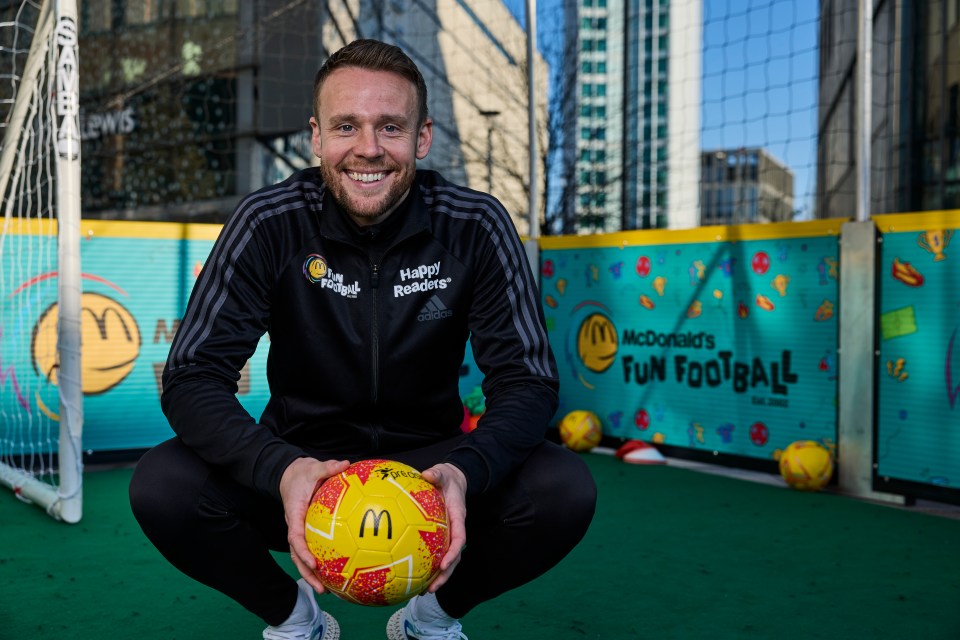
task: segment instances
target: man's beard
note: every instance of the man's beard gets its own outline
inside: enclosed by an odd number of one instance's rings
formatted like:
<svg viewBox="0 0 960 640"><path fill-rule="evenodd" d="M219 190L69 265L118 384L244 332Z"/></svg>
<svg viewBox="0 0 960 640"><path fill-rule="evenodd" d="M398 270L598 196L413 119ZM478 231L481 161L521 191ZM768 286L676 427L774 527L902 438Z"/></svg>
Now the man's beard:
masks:
<svg viewBox="0 0 960 640"><path fill-rule="evenodd" d="M341 210L353 218L373 221L387 213L399 204L403 199L414 181L414 171L403 172L399 179L393 182L387 191L373 207L374 202L361 198L352 198L344 185L344 181L351 180L339 167L332 167L328 164L321 163L320 170L323 181ZM398 166L394 165L388 168L396 175ZM383 169L382 166L375 169Z"/></svg>

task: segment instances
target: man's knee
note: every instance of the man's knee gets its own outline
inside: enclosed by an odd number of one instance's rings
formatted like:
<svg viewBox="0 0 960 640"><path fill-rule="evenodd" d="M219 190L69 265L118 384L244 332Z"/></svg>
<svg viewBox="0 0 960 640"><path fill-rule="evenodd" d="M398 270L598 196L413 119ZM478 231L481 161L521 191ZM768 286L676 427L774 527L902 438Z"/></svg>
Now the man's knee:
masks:
<svg viewBox="0 0 960 640"><path fill-rule="evenodd" d="M192 466L185 458L182 445L176 441L166 441L147 451L138 462L134 470L129 487L129 496L132 512L145 531L155 523L162 523L168 526L176 526L176 522L194 509L191 505L196 505L196 475L190 471Z"/></svg>
<svg viewBox="0 0 960 640"><path fill-rule="evenodd" d="M556 521L554 527L583 535L592 520L596 508L597 492L596 485L592 475L582 456L562 447L548 442L538 463L536 486L538 495L533 498L542 516Z"/></svg>

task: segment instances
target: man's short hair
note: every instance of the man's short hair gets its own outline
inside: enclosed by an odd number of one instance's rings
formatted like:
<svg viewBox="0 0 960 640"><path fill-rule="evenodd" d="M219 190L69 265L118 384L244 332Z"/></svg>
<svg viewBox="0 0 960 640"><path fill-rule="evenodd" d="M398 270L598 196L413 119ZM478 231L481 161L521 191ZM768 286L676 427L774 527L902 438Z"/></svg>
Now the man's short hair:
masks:
<svg viewBox="0 0 960 640"><path fill-rule="evenodd" d="M423 77L415 63L399 47L372 39L357 39L330 55L315 75L313 94L313 108L315 118L319 119L319 94L325 80L334 70L344 67L354 67L374 71L383 71L395 73L411 81L416 88L418 107L418 124L422 125L428 117L427 98L427 88Z"/></svg>

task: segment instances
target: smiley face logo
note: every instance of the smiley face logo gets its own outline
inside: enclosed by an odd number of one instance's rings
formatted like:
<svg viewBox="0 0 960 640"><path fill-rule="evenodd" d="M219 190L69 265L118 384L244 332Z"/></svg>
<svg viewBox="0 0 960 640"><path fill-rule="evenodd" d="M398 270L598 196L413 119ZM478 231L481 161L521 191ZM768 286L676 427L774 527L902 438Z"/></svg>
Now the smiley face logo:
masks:
<svg viewBox="0 0 960 640"><path fill-rule="evenodd" d="M324 258L317 254L309 254L305 260L302 271L307 280L314 283L318 282L324 278L328 270L328 266Z"/></svg>
<svg viewBox="0 0 960 640"><path fill-rule="evenodd" d="M81 362L82 390L85 395L95 395L104 393L117 385L129 375L140 352L141 337L138 325L129 310L112 298L96 293L83 293L81 299ZM41 314L34 328L31 344L31 350L34 366L39 375L44 376L51 384L56 385L59 363L56 349L58 326L58 303L54 303Z"/></svg>
<svg viewBox="0 0 960 640"><path fill-rule="evenodd" d="M618 342L616 329L611 321L606 315L599 313L593 313L584 319L579 328L577 338L577 350L579 358L586 368L595 373L601 373L605 371L611 366L618 351Z"/></svg>

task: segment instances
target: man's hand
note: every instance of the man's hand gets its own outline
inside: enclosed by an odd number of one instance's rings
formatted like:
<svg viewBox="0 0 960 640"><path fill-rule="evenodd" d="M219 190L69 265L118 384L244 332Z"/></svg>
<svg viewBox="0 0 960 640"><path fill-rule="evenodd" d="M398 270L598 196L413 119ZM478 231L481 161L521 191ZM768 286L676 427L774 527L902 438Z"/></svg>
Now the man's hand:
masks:
<svg viewBox="0 0 960 640"><path fill-rule="evenodd" d="M348 461L333 460L323 461L305 457L294 460L284 471L280 483L280 491L288 532L288 542L290 546L292 560L303 578L319 593L324 593L324 588L314 573L316 566L316 560L310 552L305 539L305 516L314 491L321 482L343 471L350 465Z"/></svg>
<svg viewBox="0 0 960 640"><path fill-rule="evenodd" d="M441 561L440 572L429 587L429 592L435 592L447 581L459 562L462 551L466 543L465 523L466 513L466 506L465 501L467 482L464 474L460 469L450 463L442 463L425 470L422 474L425 479L440 488L446 505L450 535L450 543L449 550Z"/></svg>

